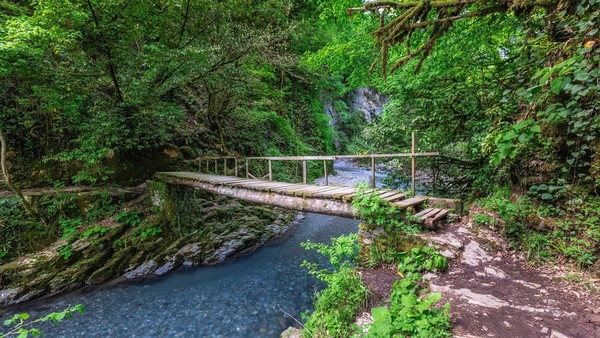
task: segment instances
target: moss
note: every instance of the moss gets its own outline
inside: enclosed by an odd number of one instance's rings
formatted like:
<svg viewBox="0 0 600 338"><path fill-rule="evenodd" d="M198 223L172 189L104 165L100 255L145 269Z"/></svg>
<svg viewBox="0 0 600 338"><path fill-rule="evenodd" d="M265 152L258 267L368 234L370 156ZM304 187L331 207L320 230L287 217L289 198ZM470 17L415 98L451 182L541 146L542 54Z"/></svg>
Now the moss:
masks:
<svg viewBox="0 0 600 338"><path fill-rule="evenodd" d="M242 202L185 187L170 186L160 182L150 181L148 185L149 197L129 210L145 215L140 224L128 224L124 222L114 224L105 232L96 232L84 239L74 238L57 243L54 248L72 244L73 250L70 258L66 261L54 250L33 255L27 266L18 261L0 266L0 285L24 288L24 292L34 297L50 293L54 294L85 285L97 285L122 275L128 267L140 265L152 259L159 266L172 261L177 267L185 258L196 264L211 264L220 262L225 258L245 250L251 250L277 233L276 228L267 225L276 224L283 228L287 222L292 220L295 213ZM151 228L161 228L162 232L141 237L142 231ZM186 245L191 247L190 257L185 257L180 252ZM41 276L34 279L30 276Z"/></svg>

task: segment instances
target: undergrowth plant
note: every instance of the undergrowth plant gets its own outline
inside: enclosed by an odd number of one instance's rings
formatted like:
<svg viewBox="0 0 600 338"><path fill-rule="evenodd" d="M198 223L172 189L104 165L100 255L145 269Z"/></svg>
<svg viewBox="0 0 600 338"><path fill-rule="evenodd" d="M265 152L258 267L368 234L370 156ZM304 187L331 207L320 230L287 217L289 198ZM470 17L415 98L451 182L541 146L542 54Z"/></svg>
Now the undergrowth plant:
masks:
<svg viewBox="0 0 600 338"><path fill-rule="evenodd" d="M363 184L358 186L358 190L355 194L352 204L353 209L359 214L362 223L370 226L381 227L388 231L401 231L405 233L418 233L421 229L419 225L408 220L405 212L390 206L389 202L384 200L376 194L369 194L367 185Z"/></svg>
<svg viewBox="0 0 600 338"><path fill-rule="evenodd" d="M357 272L349 267L342 267L342 268L328 275L326 279L327 283L327 288L317 293L314 305L315 309L311 315L306 318L302 335L304 337L314 338L323 337L347 337L358 330L353 321L360 310L366 306L368 292Z"/></svg>
<svg viewBox="0 0 600 338"><path fill-rule="evenodd" d="M301 245L308 250L315 250L328 258L328 267L323 267L315 263L303 262L302 266L307 267L310 274L315 275L318 279L327 283L327 287L316 294L315 309L310 316L305 316L305 322L302 337L345 337L356 331L357 327L353 322L356 315L360 309L366 306L368 292L357 272L353 270L358 258L358 234L351 234L332 239L332 244L328 245L320 243L306 242Z"/></svg>
<svg viewBox="0 0 600 338"><path fill-rule="evenodd" d="M314 250L323 256L328 257L329 263L329 267L325 269L319 269L319 264L303 261L302 266L309 268L309 273L316 275L320 279L326 279L327 273L333 270L337 270L343 267L355 267L358 261L358 253L359 247L358 238L358 234L355 233L346 235L331 239L331 244L329 245L323 243L313 242L309 240L300 244L305 250Z"/></svg>
<svg viewBox="0 0 600 338"><path fill-rule="evenodd" d="M569 196L565 196L567 202L560 204L552 203L544 198L536 199L532 196L526 195L515 201L510 199L510 190L502 189L487 198L475 202L483 207L498 213L502 221L500 231L506 238L513 248L524 252L526 257L533 263L561 260L574 262L580 269L591 269L599 271L600 247L600 203L598 198L584 194ZM474 215L475 224L486 226L490 226L493 222L478 215Z"/></svg>
<svg viewBox="0 0 600 338"><path fill-rule="evenodd" d="M4 327L8 327L6 332L0 333L0 338L6 338L10 337L25 338L31 336L35 337L43 335L42 331L34 326L35 325L49 321L56 324L65 319L71 319L74 313L84 314L84 307L80 304L67 308L62 311L49 313L43 317L36 319L32 319L29 313L21 313L13 315L12 317L3 322Z"/></svg>
<svg viewBox="0 0 600 338"><path fill-rule="evenodd" d="M422 294L425 288L420 272L432 272L447 269L447 260L431 247L424 246L413 248L406 252L397 254L398 267L398 274L404 278L394 282L390 298L390 303L388 307L375 307L371 311L374 322L370 327L366 337L421 337L425 338L434 337L452 337L449 315L450 304L446 304L442 309L434 306L441 298L441 293Z"/></svg>
<svg viewBox="0 0 600 338"><path fill-rule="evenodd" d="M421 247L416 247L407 252L398 253L398 262L397 269L400 274L405 274L417 272L430 271L434 272L435 271L445 270L447 266L447 262L446 258L437 252L434 248L426 246Z"/></svg>
<svg viewBox="0 0 600 338"><path fill-rule="evenodd" d="M375 307L370 311L375 322L371 325L366 337L376 338L399 337L420 337L424 338L437 337L452 337L451 326L449 316L450 305L446 304L442 309L433 306L441 299L441 293L433 293L419 297L421 274L410 272L403 279L395 282L392 289L389 307Z"/></svg>

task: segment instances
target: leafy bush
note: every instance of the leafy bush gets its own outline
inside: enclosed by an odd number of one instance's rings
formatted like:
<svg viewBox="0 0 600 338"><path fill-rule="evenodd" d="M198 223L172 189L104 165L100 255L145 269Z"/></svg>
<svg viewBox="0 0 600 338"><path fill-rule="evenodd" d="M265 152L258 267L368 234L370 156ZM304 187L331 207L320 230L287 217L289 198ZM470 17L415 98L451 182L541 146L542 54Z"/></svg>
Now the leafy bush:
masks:
<svg viewBox="0 0 600 338"><path fill-rule="evenodd" d="M398 253L398 258L399 262L397 267L399 273L404 274L416 272L429 271L445 270L447 266L447 261L445 257L440 254L434 249L427 246L416 247L407 252Z"/></svg>
<svg viewBox="0 0 600 338"><path fill-rule="evenodd" d="M139 213L135 211L127 212L129 211L124 211L122 212L121 212L115 216L115 221L120 222L122 222L129 226L133 227L139 225L142 221L142 219Z"/></svg>
<svg viewBox="0 0 600 338"><path fill-rule="evenodd" d="M483 226L488 228L495 229L499 225L497 220L489 216L484 214L477 213L472 216L474 225L479 226Z"/></svg>
<svg viewBox="0 0 600 338"><path fill-rule="evenodd" d="M56 324L65 319L71 319L74 313L84 314L84 307L80 304L68 308L60 312L56 312L50 313L40 318L34 320L30 320L30 315L27 313L14 314L10 319L4 321L3 325L9 327L8 331L3 333L0 332L0 338L7 338L13 336L20 338L25 338L30 336L38 336L42 335L42 331L32 326L36 324L50 321Z"/></svg>
<svg viewBox="0 0 600 338"><path fill-rule="evenodd" d="M356 193L352 203L352 207L359 215L362 222L370 226L382 227L388 232L401 230L399 231L406 233L415 233L420 230L420 226L411 222L407 222L404 212L390 206L388 202L382 199L377 194L367 194L367 186L363 184Z"/></svg>
<svg viewBox="0 0 600 338"><path fill-rule="evenodd" d="M62 246L60 246L57 250L57 251L62 258L66 261L72 256L73 251L73 247L69 244Z"/></svg>
<svg viewBox="0 0 600 338"><path fill-rule="evenodd" d="M337 237L339 238L332 238L331 245L329 245L322 243L316 243L309 240L301 244L302 247L307 250L315 250L319 253L329 258L329 262L332 269L338 269L345 266L354 267L358 260L358 253L359 247L358 238L358 234L354 233L348 235Z"/></svg>
<svg viewBox="0 0 600 338"><path fill-rule="evenodd" d="M162 228L158 227L150 227L143 230L140 235L141 238L145 238L150 236L154 236L159 234L163 231Z"/></svg>
<svg viewBox="0 0 600 338"><path fill-rule="evenodd" d="M451 306L447 303L442 310L432 306L441 299L441 293L434 293L422 297L418 297L420 274L411 272L403 279L395 282L392 289L389 308L381 307L373 308L371 313L374 320L366 337L390 337L403 336L429 338L430 337L452 337L450 320L448 314Z"/></svg>
<svg viewBox="0 0 600 338"><path fill-rule="evenodd" d="M499 213L502 219L503 226L501 230L513 248L523 250L530 261L535 262L553 261L558 258L565 258L575 263L581 268L588 268L593 266L600 257L599 245L600 241L600 203L596 197L579 194L575 197L569 194L561 196L568 201L560 207L548 203L547 199L541 196L541 202L525 196L514 202L510 200L508 192L504 190L497 193L484 200L476 202L491 210ZM541 185L536 187L534 191L543 191L561 192L548 186ZM481 216L475 215L473 220L477 223L487 222Z"/></svg>
<svg viewBox="0 0 600 338"><path fill-rule="evenodd" d="M327 276L326 280L328 285L327 288L317 293L314 312L309 316L304 325L304 329L302 333L303 337L317 338L318 337L345 337L350 336L356 329L356 325L352 323L360 309L366 306L367 290L363 284L358 274L349 267L345 266L339 270Z"/></svg>
<svg viewBox="0 0 600 338"><path fill-rule="evenodd" d="M327 283L327 287L316 294L315 310L306 320L303 333L303 337L337 337L348 336L355 328L353 321L359 310L366 305L367 291L359 276L352 268L357 263L358 255L358 234L351 234L332 239L332 244L328 245L320 243L306 242L301 245L308 250L315 250L329 259L329 267L324 268L315 263L303 262L302 266L308 267L309 273L314 275L319 279Z"/></svg>
<svg viewBox="0 0 600 338"><path fill-rule="evenodd" d="M84 231L81 235L82 238L89 238L95 235L96 234L103 235L107 233L108 231L108 227L94 226Z"/></svg>
<svg viewBox="0 0 600 338"><path fill-rule="evenodd" d="M58 221L61 228L62 236L63 239L66 239L74 237L74 236L77 232L79 227L82 225L83 221L81 218L76 218L72 219L66 218L62 218Z"/></svg>

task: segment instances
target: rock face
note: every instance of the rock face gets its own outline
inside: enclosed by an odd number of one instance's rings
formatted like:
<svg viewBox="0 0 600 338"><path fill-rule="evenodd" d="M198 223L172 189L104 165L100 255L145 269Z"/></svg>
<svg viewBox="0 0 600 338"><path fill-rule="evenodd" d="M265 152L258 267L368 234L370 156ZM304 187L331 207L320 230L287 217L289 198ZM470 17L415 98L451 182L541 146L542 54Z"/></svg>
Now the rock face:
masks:
<svg viewBox="0 0 600 338"><path fill-rule="evenodd" d="M361 126L372 121L383 113L383 109L388 102L388 98L374 88L364 87L353 90L346 95L341 99L335 100L331 98L323 99L324 113L330 118L329 125L335 131L334 140L335 145L338 152L343 151L343 147L347 140L351 138L357 132L361 129Z"/></svg>
<svg viewBox="0 0 600 338"><path fill-rule="evenodd" d="M160 183L152 183L144 202L126 213L141 215L142 221L125 217L119 223L109 219L98 226L106 229L89 235L59 241L42 251L22 257L12 262L0 266L0 307L17 304L37 297L53 295L88 285L98 285L114 279L127 280L163 275L182 265L217 264L234 255L252 251L272 238L286 231L294 217L294 212L247 203L189 188L168 186Z"/></svg>
<svg viewBox="0 0 600 338"><path fill-rule="evenodd" d="M375 118L381 115L385 106L388 102L388 98L374 88L363 87L354 90L347 94L346 99L350 111L359 111L363 113L364 118L367 122L371 122Z"/></svg>

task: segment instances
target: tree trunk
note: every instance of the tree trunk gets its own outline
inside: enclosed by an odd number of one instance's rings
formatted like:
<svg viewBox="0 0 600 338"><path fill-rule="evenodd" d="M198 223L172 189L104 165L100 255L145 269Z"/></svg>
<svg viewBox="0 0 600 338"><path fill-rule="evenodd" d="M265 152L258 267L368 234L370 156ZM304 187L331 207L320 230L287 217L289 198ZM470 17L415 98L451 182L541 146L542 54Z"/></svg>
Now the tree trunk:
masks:
<svg viewBox="0 0 600 338"><path fill-rule="evenodd" d="M17 186L13 184L9 171L8 164L6 158L7 154L7 144L2 130L0 127L0 166L5 183L8 187L20 200L22 205L29 215L37 219L38 215L33 208L32 204L28 201Z"/></svg>

